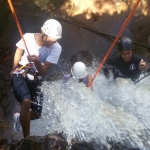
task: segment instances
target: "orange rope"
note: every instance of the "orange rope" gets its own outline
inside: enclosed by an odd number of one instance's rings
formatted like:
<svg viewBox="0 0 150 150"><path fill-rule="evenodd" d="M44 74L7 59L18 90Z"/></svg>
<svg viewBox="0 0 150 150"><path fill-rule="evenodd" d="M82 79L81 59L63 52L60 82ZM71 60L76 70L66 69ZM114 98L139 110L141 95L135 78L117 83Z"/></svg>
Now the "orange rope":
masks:
<svg viewBox="0 0 150 150"><path fill-rule="evenodd" d="M15 19L19 32L24 43L27 51L28 53L28 55L30 55L28 49L24 38L23 35L21 28L21 27L17 18L13 5L11 1L12 0L8 0L9 5L11 9L13 15Z"/></svg>
<svg viewBox="0 0 150 150"><path fill-rule="evenodd" d="M141 0L138 0L136 4L130 13L123 25L115 39L108 51L104 57L97 70L96 71L95 75L94 76L88 86L89 88L91 86L95 78L103 66L111 52L113 48L117 42L122 33L127 25L132 16L138 5Z"/></svg>

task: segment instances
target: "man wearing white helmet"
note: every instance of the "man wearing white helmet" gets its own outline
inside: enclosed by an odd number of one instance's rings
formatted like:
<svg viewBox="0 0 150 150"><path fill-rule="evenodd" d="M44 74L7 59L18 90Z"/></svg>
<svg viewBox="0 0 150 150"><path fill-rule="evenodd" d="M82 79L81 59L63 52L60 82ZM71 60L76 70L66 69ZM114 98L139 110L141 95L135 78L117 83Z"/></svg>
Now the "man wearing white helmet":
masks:
<svg viewBox="0 0 150 150"><path fill-rule="evenodd" d="M88 86L92 79L92 76L91 75L87 73L85 64L82 62L76 62L71 69L71 74L66 74L63 79L65 80L63 81L68 81L72 76L79 80L79 82L83 82L88 88ZM92 85L90 88L93 89Z"/></svg>
<svg viewBox="0 0 150 150"><path fill-rule="evenodd" d="M18 102L19 100L21 107L20 115L19 113L15 113L14 116L14 127L15 133L19 131L21 126L22 126L24 137L28 136L30 133L30 119L34 119L39 117L41 115L43 98L39 88L38 89L39 82L42 77L42 76L46 75L52 64L57 64L58 61L61 53L62 49L57 40L61 38L62 31L62 27L60 23L56 20L52 19L48 19L41 28L41 33L28 33L24 34L24 37L28 50L26 48L24 43L22 39L16 44L17 48L15 53L13 67L11 72L12 78L12 85L14 90L14 94Z"/></svg>

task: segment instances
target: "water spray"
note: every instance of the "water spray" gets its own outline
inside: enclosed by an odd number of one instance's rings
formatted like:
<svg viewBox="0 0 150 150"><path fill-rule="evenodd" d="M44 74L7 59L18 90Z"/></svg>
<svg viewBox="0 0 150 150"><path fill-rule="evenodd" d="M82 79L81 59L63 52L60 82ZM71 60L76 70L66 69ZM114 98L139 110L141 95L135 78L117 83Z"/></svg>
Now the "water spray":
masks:
<svg viewBox="0 0 150 150"><path fill-rule="evenodd" d="M135 82L135 84L142 80L143 79L150 75L150 73L149 73L143 77Z"/></svg>

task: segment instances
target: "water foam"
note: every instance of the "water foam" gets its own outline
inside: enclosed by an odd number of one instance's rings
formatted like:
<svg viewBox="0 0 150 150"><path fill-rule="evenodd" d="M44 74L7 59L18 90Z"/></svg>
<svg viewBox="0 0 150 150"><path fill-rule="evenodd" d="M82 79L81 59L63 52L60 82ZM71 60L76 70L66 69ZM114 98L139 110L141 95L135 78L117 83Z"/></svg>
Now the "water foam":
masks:
<svg viewBox="0 0 150 150"><path fill-rule="evenodd" d="M149 99L150 95L150 87L148 87L147 82L149 78L143 80L141 83L135 84L131 81L126 79L117 79L116 81L108 80L101 74L98 74L93 84L94 87L93 92L82 83L80 83L75 79L73 78L69 80L69 82L65 83L61 80L48 82L46 80L43 84L41 88L44 94L44 99L42 117L41 119L31 122L31 134L46 135L44 134L52 133L56 131L61 132L63 131L66 135L68 143L72 144L70 140L76 138L81 141L93 141L93 140L97 143L107 144L109 138L114 140L112 141L118 142L130 144L133 147L137 147L143 150L145 149L144 144L149 145L149 141L150 139L149 135L150 115L150 111L149 107L150 103ZM92 73L94 72L92 68L87 69Z"/></svg>

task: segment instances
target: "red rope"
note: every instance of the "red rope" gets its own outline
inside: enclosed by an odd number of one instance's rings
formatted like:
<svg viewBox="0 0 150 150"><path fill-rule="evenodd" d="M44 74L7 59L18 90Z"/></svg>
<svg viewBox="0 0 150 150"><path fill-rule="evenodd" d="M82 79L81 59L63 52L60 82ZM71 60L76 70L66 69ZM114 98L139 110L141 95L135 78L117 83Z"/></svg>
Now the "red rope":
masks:
<svg viewBox="0 0 150 150"><path fill-rule="evenodd" d="M136 9L138 5L141 0L138 0L135 6L134 7L125 21L123 25L115 39L108 51L104 57L98 68L95 73L94 76L88 86L89 88L91 86L95 78L103 66L111 52L118 40L124 30L132 16Z"/></svg>
<svg viewBox="0 0 150 150"><path fill-rule="evenodd" d="M11 9L11 10L16 22L20 35L25 45L26 49L28 53L29 56L31 54L29 52L24 38L23 35L20 24L19 23L18 18L17 17L12 3L11 0L8 0L9 5Z"/></svg>

